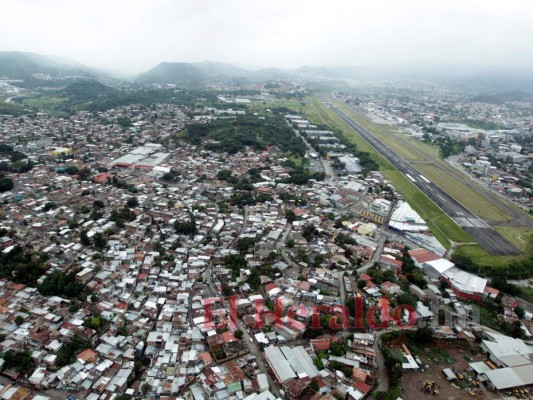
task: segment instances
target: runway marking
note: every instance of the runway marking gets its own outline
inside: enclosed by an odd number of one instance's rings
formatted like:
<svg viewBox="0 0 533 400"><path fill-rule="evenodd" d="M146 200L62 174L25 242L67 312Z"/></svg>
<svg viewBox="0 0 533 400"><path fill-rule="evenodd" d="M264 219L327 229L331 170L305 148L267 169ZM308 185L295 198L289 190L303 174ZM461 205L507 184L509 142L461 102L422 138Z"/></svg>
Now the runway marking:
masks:
<svg viewBox="0 0 533 400"><path fill-rule="evenodd" d="M474 228L485 229L490 229L491 227L486 222L479 218L475 217L453 217L453 219L459 226L464 227ZM463 214L461 213L461 215L465 215Z"/></svg>
<svg viewBox="0 0 533 400"><path fill-rule="evenodd" d="M413 182L417 182L415 180L410 174L406 174L406 176Z"/></svg>
<svg viewBox="0 0 533 400"><path fill-rule="evenodd" d="M430 183L430 182L425 176L421 175L419 175L421 179L422 178L426 183Z"/></svg>
<svg viewBox="0 0 533 400"><path fill-rule="evenodd" d="M439 194L436 195L443 201L447 201Z"/></svg>

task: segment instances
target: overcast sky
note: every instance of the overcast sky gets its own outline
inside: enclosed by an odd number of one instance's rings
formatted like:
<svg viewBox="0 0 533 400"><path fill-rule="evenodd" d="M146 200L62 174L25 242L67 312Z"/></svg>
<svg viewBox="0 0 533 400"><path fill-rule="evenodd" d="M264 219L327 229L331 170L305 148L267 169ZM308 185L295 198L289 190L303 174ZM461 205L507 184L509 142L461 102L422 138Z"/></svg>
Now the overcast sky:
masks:
<svg viewBox="0 0 533 400"><path fill-rule="evenodd" d="M438 64L485 65L533 65L533 0L267 0L0 0L0 50L32 51L47 55L63 56L91 66L131 73L141 72L163 61L191 62L209 60L226 62L249 67L275 67L290 68L305 65L317 66Z"/></svg>

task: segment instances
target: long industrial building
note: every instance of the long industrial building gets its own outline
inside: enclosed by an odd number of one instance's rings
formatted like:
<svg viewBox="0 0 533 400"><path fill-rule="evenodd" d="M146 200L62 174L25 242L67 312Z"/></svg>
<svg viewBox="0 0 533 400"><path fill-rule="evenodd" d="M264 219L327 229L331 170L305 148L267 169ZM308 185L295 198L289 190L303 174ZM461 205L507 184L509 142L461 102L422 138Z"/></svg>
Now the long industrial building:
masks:
<svg viewBox="0 0 533 400"><path fill-rule="evenodd" d="M170 155L170 153L161 152L162 149L162 145L153 143L149 143L132 150L127 154L107 164L111 168L118 167L144 169L151 169L163 163Z"/></svg>
<svg viewBox="0 0 533 400"><path fill-rule="evenodd" d="M282 347L275 347L271 346L264 349L267 362L272 369L278 381L282 384L294 378L301 378L305 376L312 378L318 375L318 371L313 363L311 358L303 346L299 346L292 348L286 346Z"/></svg>
<svg viewBox="0 0 533 400"><path fill-rule="evenodd" d="M479 372L481 380L485 382L490 387L500 390L505 390L519 388L526 388L531 389L533 386L533 347L522 340L510 337L498 333L484 332L487 339L482 342L481 347L489 356L492 363L503 368L493 369L489 369L485 368Z"/></svg>

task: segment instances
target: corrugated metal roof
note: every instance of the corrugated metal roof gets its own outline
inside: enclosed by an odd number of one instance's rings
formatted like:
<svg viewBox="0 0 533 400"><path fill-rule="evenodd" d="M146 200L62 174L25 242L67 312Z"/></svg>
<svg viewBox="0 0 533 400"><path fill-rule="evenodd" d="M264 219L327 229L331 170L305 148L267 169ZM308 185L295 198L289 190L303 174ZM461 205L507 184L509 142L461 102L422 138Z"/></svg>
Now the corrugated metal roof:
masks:
<svg viewBox="0 0 533 400"><path fill-rule="evenodd" d="M299 346L294 348L285 347L280 348L283 354L288 361L293 370L298 374L304 373L311 378L315 377L318 373L318 371L314 365L311 359L306 351L303 346Z"/></svg>
<svg viewBox="0 0 533 400"><path fill-rule="evenodd" d="M488 371L485 374L495 388L499 390L504 389L523 386L524 384L521 378L514 372L512 368L502 368L504 369L499 369Z"/></svg>
<svg viewBox="0 0 533 400"><path fill-rule="evenodd" d="M533 353L533 349L526 345L524 341L520 339L516 339L502 335L493 335L494 341L487 340L483 340L483 345L485 345L489 352L491 352L495 357L499 358L508 356L519 355L525 355Z"/></svg>
<svg viewBox="0 0 533 400"><path fill-rule="evenodd" d="M275 371L280 380L283 382L296 377L296 375L291 367L291 366L281 351L278 347L267 347L264 351L269 363Z"/></svg>

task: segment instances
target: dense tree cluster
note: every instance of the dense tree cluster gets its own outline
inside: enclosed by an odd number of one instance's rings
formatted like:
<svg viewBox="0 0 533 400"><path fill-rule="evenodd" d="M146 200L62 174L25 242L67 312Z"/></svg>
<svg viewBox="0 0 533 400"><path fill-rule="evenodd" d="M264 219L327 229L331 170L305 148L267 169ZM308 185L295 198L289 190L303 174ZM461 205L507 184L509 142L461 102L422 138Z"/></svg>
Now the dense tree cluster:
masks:
<svg viewBox="0 0 533 400"><path fill-rule="evenodd" d="M427 281L424 276L420 268L416 267L414 261L408 252L409 249L406 247L403 252L401 260L402 262L402 272L409 282L414 284L423 289L427 288Z"/></svg>
<svg viewBox="0 0 533 400"><path fill-rule="evenodd" d="M169 183L175 183L180 181L180 174L178 171L171 169L170 171L165 173L161 178L162 181Z"/></svg>
<svg viewBox="0 0 533 400"><path fill-rule="evenodd" d="M247 145L257 150L262 150L267 146L276 145L280 150L303 156L305 153L305 145L302 140L293 133L291 128L286 123L282 115L264 115L261 120L258 116L250 115L239 116L234 120L218 119L207 124L192 124L187 127L186 138L191 142L195 144L200 144L204 138L212 141L206 145L207 148L219 151L224 151L233 154L243 150Z"/></svg>
<svg viewBox="0 0 533 400"><path fill-rule="evenodd" d="M273 267L270 265L261 265L263 266L256 267L251 270L251 273L246 282L252 290L258 290L261 285L261 276L268 276L271 280L275 279L276 273L280 273L278 269Z"/></svg>
<svg viewBox="0 0 533 400"><path fill-rule="evenodd" d="M35 286L37 281L46 271L48 267L45 263L47 256L45 253L35 254L25 253L20 245L16 245L10 252L1 254L0 261L0 278L6 278L15 282L31 286Z"/></svg>
<svg viewBox="0 0 533 400"><path fill-rule="evenodd" d="M138 190L135 186L117 178L116 176L111 177L113 178L109 178L108 183L114 186L115 187L127 190L132 193L136 193L139 191Z"/></svg>
<svg viewBox="0 0 533 400"><path fill-rule="evenodd" d="M13 189L14 185L14 184L13 180L0 174L0 193L2 193Z"/></svg>
<svg viewBox="0 0 533 400"><path fill-rule="evenodd" d="M194 216L194 214L190 213L189 216L189 221L176 221L174 225L174 227L176 231L176 233L183 235L187 235L194 236L197 232L196 220Z"/></svg>
<svg viewBox="0 0 533 400"><path fill-rule="evenodd" d="M238 254L228 255L224 260L224 264L227 268L231 270L232 278L234 280L239 276L240 270L246 268L247 264L244 255Z"/></svg>
<svg viewBox="0 0 533 400"><path fill-rule="evenodd" d="M122 208L117 210L113 210L110 215L109 220L116 223L118 227L123 227L125 222L129 222L134 220L136 218L136 214L129 208L128 207L124 207Z"/></svg>
<svg viewBox="0 0 533 400"><path fill-rule="evenodd" d="M58 368L74 363L76 360L75 356L83 350L92 348L91 342L82 338L82 337L75 335L70 340L65 343L58 352L56 361L55 363Z"/></svg>
<svg viewBox="0 0 533 400"><path fill-rule="evenodd" d="M39 293L45 296L57 296L71 298L79 296L82 292L85 286L76 280L76 274L79 270L75 270L65 274L61 272L56 271L46 277L38 287Z"/></svg>
<svg viewBox="0 0 533 400"><path fill-rule="evenodd" d="M396 282L396 277L394 272L388 269L384 270L378 267L374 266L367 270L367 274L371 276L373 282L379 285L386 281Z"/></svg>
<svg viewBox="0 0 533 400"><path fill-rule="evenodd" d="M16 372L21 373L27 373L31 371L34 367L34 363L30 349L24 349L18 351L12 350L8 350L3 356L4 364L2 370L11 369L15 369Z"/></svg>

